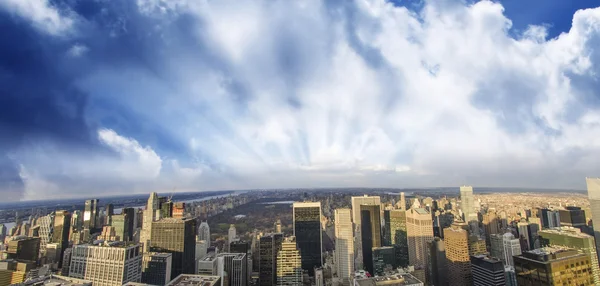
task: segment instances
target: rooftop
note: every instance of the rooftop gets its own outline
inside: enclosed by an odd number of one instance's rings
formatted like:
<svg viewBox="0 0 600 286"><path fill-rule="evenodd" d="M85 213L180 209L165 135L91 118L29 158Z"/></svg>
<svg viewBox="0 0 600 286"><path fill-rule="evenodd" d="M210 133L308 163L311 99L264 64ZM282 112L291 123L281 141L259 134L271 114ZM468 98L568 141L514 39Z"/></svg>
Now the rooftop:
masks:
<svg viewBox="0 0 600 286"><path fill-rule="evenodd" d="M172 257L172 255L171 253L155 252L148 252L144 254L155 257L160 257L165 258Z"/></svg>
<svg viewBox="0 0 600 286"><path fill-rule="evenodd" d="M176 223L185 222L189 220L193 220L190 218L175 218L169 217L167 218L163 218L157 221L152 222L155 223Z"/></svg>
<svg viewBox="0 0 600 286"><path fill-rule="evenodd" d="M526 252L537 255L547 255L559 253L564 252L572 250L571 249L563 247L555 246L548 246L550 247L545 247L531 250L527 251Z"/></svg>
<svg viewBox="0 0 600 286"><path fill-rule="evenodd" d="M545 233L566 235L571 237L586 238L593 238L593 237L587 234L581 232L581 230L577 228L573 227L559 227L561 228L556 228L540 230L538 233L541 234Z"/></svg>
<svg viewBox="0 0 600 286"><path fill-rule="evenodd" d="M220 276L205 275L181 274L177 277L168 283L166 286L211 286L215 285L220 284Z"/></svg>
<svg viewBox="0 0 600 286"><path fill-rule="evenodd" d="M389 275L376 277L355 279L356 285L363 286L372 286L381 285L398 286L421 285L424 283L422 282L410 274L395 274L393 275Z"/></svg>
<svg viewBox="0 0 600 286"><path fill-rule="evenodd" d="M54 286L92 286L92 281L63 276L57 275L49 275L34 279L18 284L13 284L20 286L39 286L43 285Z"/></svg>
<svg viewBox="0 0 600 286"><path fill-rule="evenodd" d="M220 253L216 256L218 257L227 256L233 256L234 259L242 259L247 255L244 253Z"/></svg>

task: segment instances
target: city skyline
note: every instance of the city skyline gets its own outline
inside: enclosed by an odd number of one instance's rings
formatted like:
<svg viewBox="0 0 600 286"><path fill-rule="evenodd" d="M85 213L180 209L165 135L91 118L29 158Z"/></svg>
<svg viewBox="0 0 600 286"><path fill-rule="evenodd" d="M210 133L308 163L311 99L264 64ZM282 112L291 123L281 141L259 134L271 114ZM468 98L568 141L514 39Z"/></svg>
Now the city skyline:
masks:
<svg viewBox="0 0 600 286"><path fill-rule="evenodd" d="M0 192L4 200L41 199L99 193L108 194L178 191L303 187L398 187L473 185L584 189L584 176L600 176L600 166L592 159L599 154L600 146L593 134L600 134L597 73L600 61L596 40L600 33L600 9L594 1L553 1L536 4L520 1L424 1L417 3L378 0L295 2L290 3L213 1L100 1L85 4L64 0L6 0L0 2L0 23L8 35L0 43L0 86L4 86L0 115Z"/></svg>

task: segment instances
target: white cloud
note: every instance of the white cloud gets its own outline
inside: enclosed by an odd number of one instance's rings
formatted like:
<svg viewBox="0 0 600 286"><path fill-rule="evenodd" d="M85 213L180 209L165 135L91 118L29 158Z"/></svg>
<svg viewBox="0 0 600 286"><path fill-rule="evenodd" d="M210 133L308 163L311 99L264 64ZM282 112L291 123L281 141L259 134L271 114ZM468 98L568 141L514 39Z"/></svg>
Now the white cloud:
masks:
<svg viewBox="0 0 600 286"><path fill-rule="evenodd" d="M0 2L0 6L9 11L32 22L33 25L38 29L54 36L63 35L72 29L75 21L70 12L60 11L47 0L4 0Z"/></svg>
<svg viewBox="0 0 600 286"><path fill-rule="evenodd" d="M124 177L128 177L136 179L145 178L156 178L160 173L162 164L162 160L151 147L147 146L143 147L134 139L121 136L114 131L109 129L100 129L98 132L98 137L100 141L118 153L121 157L121 164L115 164L114 167L120 171Z"/></svg>
<svg viewBox="0 0 600 286"><path fill-rule="evenodd" d="M76 58L81 56L86 53L89 49L88 47L82 44L74 44L67 52L67 54L72 57L74 57Z"/></svg>

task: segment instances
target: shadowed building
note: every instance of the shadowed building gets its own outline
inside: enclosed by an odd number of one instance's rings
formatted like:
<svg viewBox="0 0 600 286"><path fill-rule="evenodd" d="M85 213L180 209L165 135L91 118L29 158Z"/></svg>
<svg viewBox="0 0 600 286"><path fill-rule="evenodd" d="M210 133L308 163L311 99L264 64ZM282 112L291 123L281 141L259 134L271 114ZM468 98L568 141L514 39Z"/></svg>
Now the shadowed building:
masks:
<svg viewBox="0 0 600 286"><path fill-rule="evenodd" d="M321 216L321 202L295 202L293 205L293 233L296 238L296 242L300 250L302 259L302 269L308 271L310 275L314 275L314 267L322 267L322 239Z"/></svg>

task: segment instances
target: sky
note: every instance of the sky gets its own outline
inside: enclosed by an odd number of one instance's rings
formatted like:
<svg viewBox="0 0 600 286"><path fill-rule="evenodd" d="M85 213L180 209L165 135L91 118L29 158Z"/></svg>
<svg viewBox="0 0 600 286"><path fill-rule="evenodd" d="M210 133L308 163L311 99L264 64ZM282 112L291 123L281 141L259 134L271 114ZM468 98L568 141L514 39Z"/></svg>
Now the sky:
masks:
<svg viewBox="0 0 600 286"><path fill-rule="evenodd" d="M585 189L585 177L600 177L600 7L596 0L517 0L495 1L453 0L394 1L374 0L323 1L147 0L113 1L99 0L0 0L0 198L9 201L157 192L281 188L344 187L378 187L401 188L471 185L485 187L516 187Z"/></svg>

